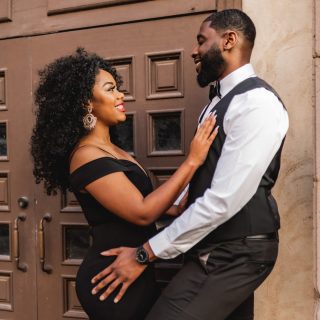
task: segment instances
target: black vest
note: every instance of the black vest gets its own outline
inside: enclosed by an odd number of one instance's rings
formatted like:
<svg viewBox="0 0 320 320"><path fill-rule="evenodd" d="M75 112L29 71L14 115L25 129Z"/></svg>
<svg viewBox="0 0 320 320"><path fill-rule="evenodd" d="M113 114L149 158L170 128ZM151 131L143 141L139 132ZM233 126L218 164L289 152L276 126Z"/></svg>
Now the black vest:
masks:
<svg viewBox="0 0 320 320"><path fill-rule="evenodd" d="M256 192L246 205L230 219L213 231L197 244L195 248L204 248L213 243L234 239L241 238L248 235L255 235L276 232L280 227L280 220L277 205L275 200L271 194L271 190L275 183L280 169L280 159L283 142L280 147L263 176ZM281 100L278 95L266 82L256 76L245 80L237 85L214 106L217 114L217 123L220 127L219 132L210 149L206 160L202 166L198 168L190 183L189 189L188 206L195 202L198 197L202 197L207 188L210 188L212 180L226 137L223 128L223 121L227 110L234 96L241 94L254 89L262 87L272 92Z"/></svg>

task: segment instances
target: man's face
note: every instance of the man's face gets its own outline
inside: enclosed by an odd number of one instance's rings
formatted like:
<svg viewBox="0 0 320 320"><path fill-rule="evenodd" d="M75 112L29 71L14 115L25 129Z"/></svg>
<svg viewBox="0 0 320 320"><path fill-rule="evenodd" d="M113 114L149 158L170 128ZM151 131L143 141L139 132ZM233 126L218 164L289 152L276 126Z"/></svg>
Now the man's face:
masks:
<svg viewBox="0 0 320 320"><path fill-rule="evenodd" d="M196 69L198 73L197 78L198 82L201 87L205 87L210 83L219 79L223 72L226 66L226 63L222 55L221 50L219 46L221 42L221 37L214 29L210 28L210 22L203 22L200 28L199 34L197 35L198 45L194 49L192 53L192 57L196 65Z"/></svg>

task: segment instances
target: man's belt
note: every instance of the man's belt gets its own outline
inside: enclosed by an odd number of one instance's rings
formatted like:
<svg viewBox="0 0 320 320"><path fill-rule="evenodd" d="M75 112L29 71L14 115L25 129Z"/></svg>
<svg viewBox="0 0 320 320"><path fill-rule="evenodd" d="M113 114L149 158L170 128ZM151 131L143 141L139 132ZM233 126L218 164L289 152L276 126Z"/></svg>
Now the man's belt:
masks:
<svg viewBox="0 0 320 320"><path fill-rule="evenodd" d="M262 234L247 236L245 236L245 239L258 239L256 240L263 239L278 239L278 234L277 232L273 232L273 233Z"/></svg>

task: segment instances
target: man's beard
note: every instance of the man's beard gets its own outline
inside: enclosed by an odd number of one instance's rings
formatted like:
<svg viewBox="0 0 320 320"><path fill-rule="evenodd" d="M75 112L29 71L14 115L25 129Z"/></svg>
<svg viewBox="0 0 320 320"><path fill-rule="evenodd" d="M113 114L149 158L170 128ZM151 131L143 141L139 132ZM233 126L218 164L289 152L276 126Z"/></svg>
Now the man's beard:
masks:
<svg viewBox="0 0 320 320"><path fill-rule="evenodd" d="M204 87L213 82L219 79L224 69L226 63L225 62L224 58L222 56L221 51L218 46L214 44L208 51L201 59L201 67L199 72L197 76L197 80L200 87Z"/></svg>

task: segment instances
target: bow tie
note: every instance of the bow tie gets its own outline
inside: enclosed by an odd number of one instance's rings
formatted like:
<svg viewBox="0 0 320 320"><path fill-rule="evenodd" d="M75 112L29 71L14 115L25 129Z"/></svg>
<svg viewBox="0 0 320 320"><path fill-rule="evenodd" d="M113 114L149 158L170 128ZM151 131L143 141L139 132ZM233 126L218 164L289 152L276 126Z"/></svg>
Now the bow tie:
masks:
<svg viewBox="0 0 320 320"><path fill-rule="evenodd" d="M220 83L221 82L217 81L214 83L216 84L210 85L209 96L210 101L212 101L212 100L215 96L219 96L217 97L221 98L220 87Z"/></svg>

